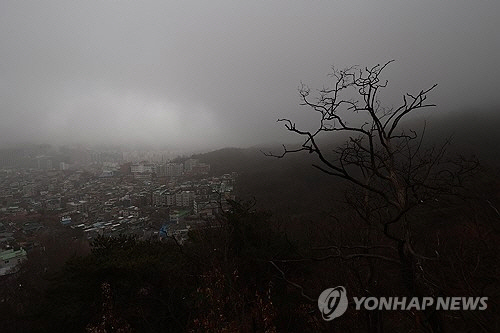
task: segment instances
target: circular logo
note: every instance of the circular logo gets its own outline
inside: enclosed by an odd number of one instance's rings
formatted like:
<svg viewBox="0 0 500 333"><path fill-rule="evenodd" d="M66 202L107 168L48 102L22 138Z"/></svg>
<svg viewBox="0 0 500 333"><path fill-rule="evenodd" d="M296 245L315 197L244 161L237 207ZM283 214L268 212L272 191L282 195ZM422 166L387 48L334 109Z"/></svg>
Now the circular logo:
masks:
<svg viewBox="0 0 500 333"><path fill-rule="evenodd" d="M326 321L330 321L344 314L347 308L348 304L346 289L342 286L338 286L333 288L329 288L323 291L320 295L318 299L318 306L324 320Z"/></svg>

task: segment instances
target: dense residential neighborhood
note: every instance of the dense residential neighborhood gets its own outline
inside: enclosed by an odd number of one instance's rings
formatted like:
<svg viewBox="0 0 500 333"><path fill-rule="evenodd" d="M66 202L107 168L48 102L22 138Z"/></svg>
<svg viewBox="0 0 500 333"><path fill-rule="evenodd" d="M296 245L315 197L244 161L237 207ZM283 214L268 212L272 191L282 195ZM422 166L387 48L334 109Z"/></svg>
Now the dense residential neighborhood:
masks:
<svg viewBox="0 0 500 333"><path fill-rule="evenodd" d="M188 159L164 162L152 161L126 162L116 154L94 154L93 158L75 163L58 162L59 168L55 168L51 158L44 159L45 163L37 163L43 159L37 158L32 168L9 167L4 165L0 172L0 240L2 264L0 268L0 276L15 272L15 267L27 258L26 251L40 246L37 236L54 228L67 228L75 239L90 241L100 235L107 236L132 235L141 239L169 239L173 237L181 244L187 240L188 229L204 227L227 207L227 199L234 199L234 189L237 173L214 175L210 173L210 166L195 159Z"/></svg>

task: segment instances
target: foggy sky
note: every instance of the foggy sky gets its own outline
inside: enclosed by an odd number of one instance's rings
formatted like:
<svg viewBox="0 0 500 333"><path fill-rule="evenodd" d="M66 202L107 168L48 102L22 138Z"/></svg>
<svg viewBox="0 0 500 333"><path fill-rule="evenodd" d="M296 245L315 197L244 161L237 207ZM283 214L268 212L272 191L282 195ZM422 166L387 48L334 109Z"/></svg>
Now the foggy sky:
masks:
<svg viewBox="0 0 500 333"><path fill-rule="evenodd" d="M331 66L345 67L355 65L371 66L392 59L397 60L384 72L389 84L385 102L389 105L398 103L400 93L417 91L438 82L438 88L428 97L439 106L436 111L473 110L500 105L498 88L500 49L500 2L491 0L375 1L133 1L37 1L1 0L0 8L0 143L24 141L58 143L127 143L134 142L201 147L243 146L290 139L275 119L289 117L310 124L307 112L298 106L297 88L301 81L317 88L327 84Z"/></svg>

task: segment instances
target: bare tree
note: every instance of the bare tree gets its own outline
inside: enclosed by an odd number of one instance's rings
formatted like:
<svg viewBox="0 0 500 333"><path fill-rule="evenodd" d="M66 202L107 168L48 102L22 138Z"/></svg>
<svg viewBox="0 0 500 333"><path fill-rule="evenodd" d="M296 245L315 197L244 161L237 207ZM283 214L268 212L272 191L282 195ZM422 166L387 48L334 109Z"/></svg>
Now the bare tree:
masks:
<svg viewBox="0 0 500 333"><path fill-rule="evenodd" d="M407 288L418 297L418 284L426 282L422 276L422 260L438 260L438 254L425 255L414 248L415 241L409 212L416 207L434 202L444 195L453 194L462 184L463 178L477 167L477 161L460 158L453 160L447 159L446 152L449 140L440 145L426 145L423 140L426 125L419 131L405 128L404 119L412 112L436 106L426 100L436 84L415 94L405 94L399 107L386 108L380 103L378 96L381 90L387 86L387 81L381 80L381 74L392 61L368 68L352 67L342 70L332 69L333 86L319 90L313 95L310 88L303 84L299 88L302 104L319 115L319 124L313 131L301 129L291 119L279 119L289 131L304 138L302 145L294 148L284 146L281 154L269 153L265 155L281 158L291 153L307 152L316 156L318 161L312 165L326 174L343 179L354 185L348 200L362 219L366 222L371 233L383 236L385 249L392 249L391 258L380 254L381 244L366 243L359 246L350 247L333 245L324 248L336 252L322 258L355 258L364 257L368 260L384 260L398 263ZM327 142L328 134L347 135L343 145L331 149ZM439 324L431 322L429 331L438 331ZM348 248L360 251L346 253Z"/></svg>

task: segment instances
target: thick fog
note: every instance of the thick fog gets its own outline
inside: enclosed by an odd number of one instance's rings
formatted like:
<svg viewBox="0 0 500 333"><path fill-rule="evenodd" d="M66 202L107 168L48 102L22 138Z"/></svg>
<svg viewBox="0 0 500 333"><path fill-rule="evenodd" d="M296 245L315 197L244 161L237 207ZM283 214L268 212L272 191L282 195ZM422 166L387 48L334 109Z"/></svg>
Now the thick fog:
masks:
<svg viewBox="0 0 500 333"><path fill-rule="evenodd" d="M120 1L35 1L1 0L0 8L0 142L4 144L23 142L71 143L75 142L125 144L136 142L160 145L200 147L243 146L291 139L275 120L280 117L290 117L308 123L308 113L300 107L297 91L300 81L319 88L328 83L327 75L332 65L343 67L354 65L370 66L392 59L396 60L384 73L390 85L385 96L387 105L397 104L400 92L412 92L439 83L429 98L438 105L436 112L471 111L499 106L498 80L500 76L499 1L488 0L394 1Z"/></svg>

